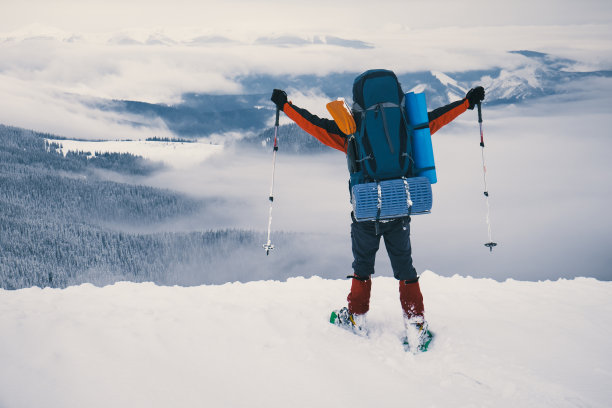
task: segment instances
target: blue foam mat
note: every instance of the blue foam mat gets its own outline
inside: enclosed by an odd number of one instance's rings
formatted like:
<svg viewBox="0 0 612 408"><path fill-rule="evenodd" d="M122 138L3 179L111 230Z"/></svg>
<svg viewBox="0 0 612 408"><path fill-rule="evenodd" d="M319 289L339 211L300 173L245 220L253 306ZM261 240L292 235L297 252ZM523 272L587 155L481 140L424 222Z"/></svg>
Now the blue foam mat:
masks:
<svg viewBox="0 0 612 408"><path fill-rule="evenodd" d="M378 183L374 182L354 185L352 189L352 202L355 219L359 221L398 218L410 215L429 213L432 206L432 197L431 184L428 178L424 177L405 178L408 188L413 207L409 207L404 179L385 180ZM380 214L378 214L379 199L378 189L380 185L380 201L381 203Z"/></svg>

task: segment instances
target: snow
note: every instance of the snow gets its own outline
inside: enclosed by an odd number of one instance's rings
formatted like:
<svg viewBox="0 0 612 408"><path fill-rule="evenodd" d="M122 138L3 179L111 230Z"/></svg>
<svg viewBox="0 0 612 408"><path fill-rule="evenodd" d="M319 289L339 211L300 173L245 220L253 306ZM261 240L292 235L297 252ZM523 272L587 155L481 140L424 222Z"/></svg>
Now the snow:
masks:
<svg viewBox="0 0 612 408"><path fill-rule="evenodd" d="M443 85L451 85L457 87L459 86L456 80L453 79L447 75L439 71L431 71L432 75L438 79Z"/></svg>
<svg viewBox="0 0 612 408"><path fill-rule="evenodd" d="M201 142L174 142L147 140L114 140L96 141L66 140L44 139L49 143L59 144L64 155L70 151L79 151L90 152L93 157L98 153L128 153L140 156L155 161L160 161L174 168L181 169L192 167L202 162L215 153L221 152L224 146Z"/></svg>
<svg viewBox="0 0 612 408"><path fill-rule="evenodd" d="M447 93L447 97L449 101L452 101L463 98L467 90L459 85L457 81L445 74L439 71L431 71L431 73L434 77L440 81L440 83L448 88Z"/></svg>
<svg viewBox="0 0 612 408"><path fill-rule="evenodd" d="M285 282L270 281L191 287L162 287L149 283L120 283L102 288L86 285L64 289L36 288L0 292L0 407L191 407L195 406L260 407L484 406L601 407L612 405L612 355L609 351L609 340L612 335L612 283L588 278L542 282L496 281L455 276L448 279L426 271L421 278L429 323L436 336L429 352L415 356L404 351L400 341L402 325L396 280L388 277L375 277L369 318L370 338L361 338L328 323L329 311L344 304L350 282L343 280L292 278Z"/></svg>

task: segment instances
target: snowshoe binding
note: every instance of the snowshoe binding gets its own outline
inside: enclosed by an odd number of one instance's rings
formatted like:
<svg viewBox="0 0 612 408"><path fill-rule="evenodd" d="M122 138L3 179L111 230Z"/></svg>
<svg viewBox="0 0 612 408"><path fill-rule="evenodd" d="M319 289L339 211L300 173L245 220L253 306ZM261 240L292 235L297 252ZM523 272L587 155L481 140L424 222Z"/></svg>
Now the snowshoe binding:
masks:
<svg viewBox="0 0 612 408"><path fill-rule="evenodd" d="M365 338L368 334L367 330L365 326L365 314L359 315L355 315L350 313L347 307L344 307L339 310L332 311L330 318L330 323L350 331Z"/></svg>
<svg viewBox="0 0 612 408"><path fill-rule="evenodd" d="M426 321L420 322L410 321L406 321L406 336L403 340L404 349L413 353L416 354L427 351L434 336L432 332L428 330L428 325Z"/></svg>

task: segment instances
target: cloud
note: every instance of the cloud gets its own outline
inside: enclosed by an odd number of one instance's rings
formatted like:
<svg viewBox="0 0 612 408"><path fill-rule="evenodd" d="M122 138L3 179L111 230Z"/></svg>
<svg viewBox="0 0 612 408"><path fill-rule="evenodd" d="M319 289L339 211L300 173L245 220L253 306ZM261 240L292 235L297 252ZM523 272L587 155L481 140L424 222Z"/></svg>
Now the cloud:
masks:
<svg viewBox="0 0 612 408"><path fill-rule="evenodd" d="M134 125L130 115L118 114L91 108L82 103L82 99L74 95L68 94L46 84L40 84L35 88L30 81L15 80L0 74L0 123L16 126L66 137L90 139L144 139L152 136L169 137L173 135L161 120L153 119L144 126L140 125ZM134 118L136 122L141 118Z"/></svg>
<svg viewBox="0 0 612 408"><path fill-rule="evenodd" d="M583 64L595 69L608 69L612 63L609 39L612 27L598 25L566 26L512 26L415 28L389 23L380 31L372 31L359 27L307 33L299 30L288 37L270 30L266 25L256 28L247 26L231 31L206 28L125 29L106 33L74 32L41 25L31 25L22 29L0 35L0 47L3 57L0 61L0 86L6 97L0 99L0 122L73 136L97 138L107 134L119 134L134 138L148 132L147 136L168 134L162 125L153 123L133 128L129 126L130 118L113 116L78 104L76 99L67 98L65 94L108 99L122 99L171 104L178 103L184 92L230 94L247 92L237 81L240 76L262 73L290 76L304 74L326 75L331 72L359 71L377 67L389 68L399 73L428 70L448 72L496 67L514 68L524 63L524 56L506 53L513 49L532 49L566 57L581 56ZM323 106L322 96L316 96L316 89L293 90L291 97L312 109ZM255 41L264 38L291 38L293 42L304 42L299 46ZM350 39L349 47L336 45L339 38ZM372 44L373 48L353 47L362 43ZM93 126L93 118L101 121ZM327 115L324 110L316 113Z"/></svg>

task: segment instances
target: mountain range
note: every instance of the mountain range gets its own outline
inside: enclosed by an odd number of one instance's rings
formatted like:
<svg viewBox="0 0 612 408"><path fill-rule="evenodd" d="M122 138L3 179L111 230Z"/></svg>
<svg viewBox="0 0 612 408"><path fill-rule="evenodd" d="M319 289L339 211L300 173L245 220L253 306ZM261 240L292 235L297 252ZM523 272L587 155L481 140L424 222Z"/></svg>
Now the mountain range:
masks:
<svg viewBox="0 0 612 408"><path fill-rule="evenodd" d="M274 108L269 99L272 88L295 89L326 97L333 100L341 96L351 103L352 82L359 72L338 72L322 76L312 74L296 75L249 74L232 79L247 91L242 94L228 95L184 93L179 104L170 105L128 100L97 100L88 102L101 110L130 114L136 125L145 125L154 119L161 119L173 133L180 137L193 138L228 132L248 132L259 134L264 131ZM535 51L522 50L510 52L523 57L523 63L514 68L498 68L457 72L424 71L397 74L404 91L425 92L430 109L461 99L470 88L477 85L484 85L487 95L485 103L489 105L514 104L547 96L569 93L569 85L588 78L603 77L612 77L612 70L580 71L580 62Z"/></svg>

